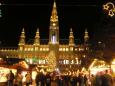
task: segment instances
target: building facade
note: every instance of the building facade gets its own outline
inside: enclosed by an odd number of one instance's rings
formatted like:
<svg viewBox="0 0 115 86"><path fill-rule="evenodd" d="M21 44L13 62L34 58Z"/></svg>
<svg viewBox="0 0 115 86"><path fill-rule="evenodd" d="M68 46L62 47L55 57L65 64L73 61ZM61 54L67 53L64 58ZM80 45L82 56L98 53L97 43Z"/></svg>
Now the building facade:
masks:
<svg viewBox="0 0 115 86"><path fill-rule="evenodd" d="M50 19L49 36L49 40L48 44L41 44L40 41L39 29L37 29L33 44L27 44L25 40L26 36L25 35L24 27L22 30L19 41L18 46L16 49L7 49L1 48L0 51L1 56L9 58L10 57L16 58L20 58L25 59L28 64L35 64L40 67L47 67L45 68L51 71L56 70L54 69L59 69L60 71L77 70L80 66L82 64L81 59L86 57L86 52L90 51L89 50L88 41L89 39L88 32L89 31L85 30L84 37L84 43L82 44L76 45L74 41L74 37L73 33L72 28L70 29L69 40L68 44L60 44L59 41L59 27L57 11L56 7L56 3L54 1L52 12Z"/></svg>

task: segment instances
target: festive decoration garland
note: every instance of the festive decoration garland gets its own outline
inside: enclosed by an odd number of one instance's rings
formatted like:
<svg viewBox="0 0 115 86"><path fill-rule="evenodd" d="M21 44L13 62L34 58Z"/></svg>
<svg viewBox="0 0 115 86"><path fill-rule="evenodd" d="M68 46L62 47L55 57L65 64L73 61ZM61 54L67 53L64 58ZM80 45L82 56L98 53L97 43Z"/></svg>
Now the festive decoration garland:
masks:
<svg viewBox="0 0 115 86"><path fill-rule="evenodd" d="M103 9L106 10L109 16L112 17L115 15L115 8L114 3L110 2L107 3L103 5Z"/></svg>

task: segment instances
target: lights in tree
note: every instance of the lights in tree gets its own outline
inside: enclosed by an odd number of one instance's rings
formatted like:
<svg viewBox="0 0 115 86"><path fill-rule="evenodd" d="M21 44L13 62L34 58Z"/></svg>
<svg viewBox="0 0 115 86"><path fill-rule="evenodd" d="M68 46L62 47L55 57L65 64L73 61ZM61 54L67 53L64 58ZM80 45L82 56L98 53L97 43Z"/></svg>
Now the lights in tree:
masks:
<svg viewBox="0 0 115 86"><path fill-rule="evenodd" d="M109 16L112 17L115 15L115 7L113 3L111 2L109 2L103 5L103 9L106 10Z"/></svg>
<svg viewBox="0 0 115 86"><path fill-rule="evenodd" d="M57 65L56 60L55 52L54 51L50 51L48 57L46 58L48 62L49 66L49 68L52 70L50 71L54 71Z"/></svg>

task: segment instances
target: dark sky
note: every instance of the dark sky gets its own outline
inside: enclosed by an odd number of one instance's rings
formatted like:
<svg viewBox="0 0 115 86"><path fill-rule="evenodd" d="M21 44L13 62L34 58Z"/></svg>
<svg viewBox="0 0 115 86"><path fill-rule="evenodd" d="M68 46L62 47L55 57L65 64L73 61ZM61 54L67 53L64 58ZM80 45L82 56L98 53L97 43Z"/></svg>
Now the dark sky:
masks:
<svg viewBox="0 0 115 86"><path fill-rule="evenodd" d="M2 1L1 3L3 4L1 8L2 10L2 18L0 18L0 36L1 46L16 46L18 43L19 38L21 31L23 27L25 28L26 36L26 40L33 39L35 35L36 30L39 26L40 31L40 35L41 39L48 39L49 37L49 27L51 11L52 11L53 0L5 0L7 1L3 0ZM107 16L104 12L102 8L102 5L108 1L104 0L56 0L57 6L58 15L59 19L59 24L60 38L63 39L68 39L69 35L69 30L72 26L74 33L75 39L82 39L83 37L85 28L87 28L89 32L90 38L91 39L97 38L104 34L105 28L111 27L114 28L114 26L115 18L111 18ZM113 29L112 31L109 32L113 32ZM106 32L108 31L107 29Z"/></svg>

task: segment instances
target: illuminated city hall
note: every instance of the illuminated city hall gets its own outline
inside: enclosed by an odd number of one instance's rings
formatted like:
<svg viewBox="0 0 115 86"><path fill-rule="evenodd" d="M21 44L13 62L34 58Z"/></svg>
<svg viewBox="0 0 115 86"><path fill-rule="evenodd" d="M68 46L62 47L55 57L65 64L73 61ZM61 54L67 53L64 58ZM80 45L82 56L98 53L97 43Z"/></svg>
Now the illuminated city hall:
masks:
<svg viewBox="0 0 115 86"><path fill-rule="evenodd" d="M81 64L81 58L85 57L86 55L83 53L89 50L88 41L89 39L88 32L86 29L84 32L84 43L82 44L75 44L74 39L74 37L73 32L71 27L70 29L68 43L69 44L64 44L59 42L60 38L59 37L59 27L57 11L56 7L56 3L54 2L50 19L49 34L49 40L48 44L41 44L40 41L40 35L39 29L37 29L34 40L32 44L27 44L25 40L26 36L25 35L26 31L25 33L24 27L22 30L19 41L18 46L16 49L8 48L1 48L0 51L1 56L3 56L7 58L11 57L16 58L26 59L24 60L29 64L35 64L39 67L43 67L47 69L52 71L56 69L59 69L60 71L77 70L77 69Z"/></svg>

